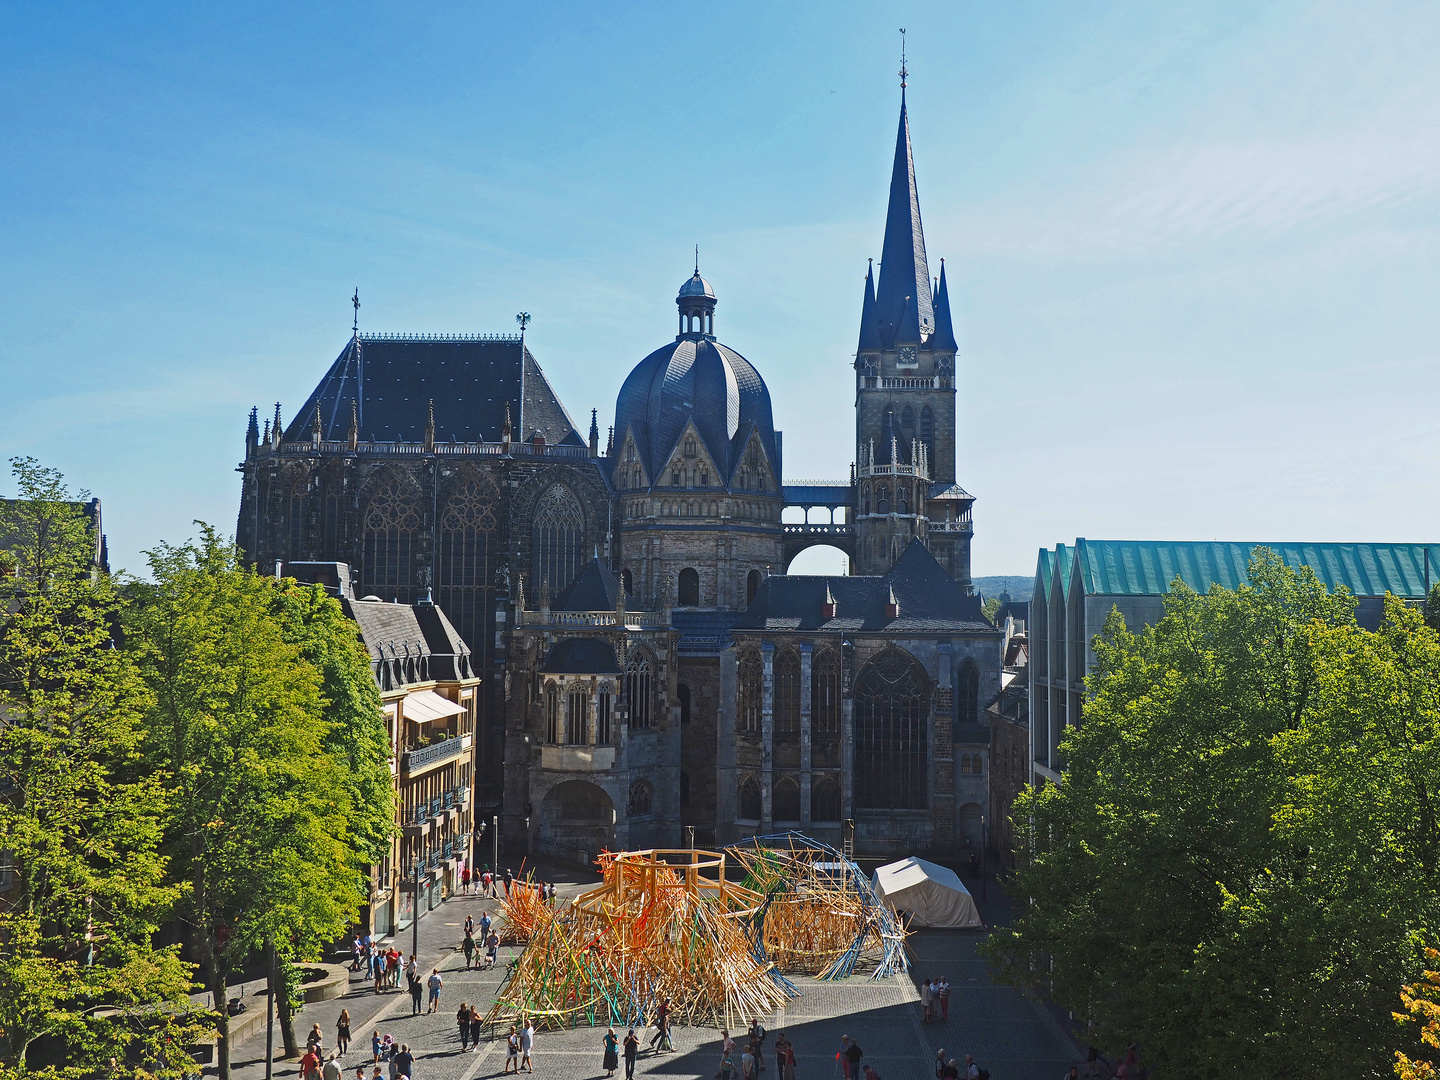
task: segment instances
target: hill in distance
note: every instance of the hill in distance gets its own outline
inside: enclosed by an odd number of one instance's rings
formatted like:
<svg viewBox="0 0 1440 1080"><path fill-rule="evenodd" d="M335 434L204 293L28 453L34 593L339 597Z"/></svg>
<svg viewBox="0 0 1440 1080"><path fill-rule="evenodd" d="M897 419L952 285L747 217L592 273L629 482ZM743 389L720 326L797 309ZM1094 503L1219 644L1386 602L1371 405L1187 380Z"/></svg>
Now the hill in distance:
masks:
<svg viewBox="0 0 1440 1080"><path fill-rule="evenodd" d="M998 597L1007 592L1012 600L1025 601L1030 600L1034 589L1034 576L1015 576L998 576L976 577L972 579L976 591L984 599Z"/></svg>

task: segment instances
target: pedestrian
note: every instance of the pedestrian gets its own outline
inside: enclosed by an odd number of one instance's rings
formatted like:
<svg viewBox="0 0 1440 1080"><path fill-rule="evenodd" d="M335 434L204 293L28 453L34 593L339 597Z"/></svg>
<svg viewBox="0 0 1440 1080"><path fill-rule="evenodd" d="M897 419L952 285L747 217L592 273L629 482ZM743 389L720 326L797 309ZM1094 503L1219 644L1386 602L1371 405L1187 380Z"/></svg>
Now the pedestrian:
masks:
<svg viewBox="0 0 1440 1080"><path fill-rule="evenodd" d="M618 1040L613 1027L608 1029L603 1041L604 1049L602 1064L602 1068L606 1070L606 1077L613 1077L615 1071L618 1067Z"/></svg>
<svg viewBox="0 0 1440 1080"><path fill-rule="evenodd" d="M535 1032L533 1022L527 1017L521 1033L521 1065L528 1066L528 1072L534 1073L532 1056Z"/></svg>
<svg viewBox="0 0 1440 1080"><path fill-rule="evenodd" d="M656 1014L656 1033L650 1041L649 1047L652 1051L665 1035L670 1009L668 998L662 998Z"/></svg>
<svg viewBox="0 0 1440 1080"><path fill-rule="evenodd" d="M488 869L488 863L487 868L482 875L482 896L491 896L492 876Z"/></svg>
<svg viewBox="0 0 1440 1080"><path fill-rule="evenodd" d="M409 1051L408 1044L402 1044L399 1052L395 1057L396 1074L400 1077L414 1077L414 1055Z"/></svg>
<svg viewBox="0 0 1440 1080"><path fill-rule="evenodd" d="M487 940L487 968L492 966L496 963L498 952L499 943L498 932L492 930Z"/></svg>
<svg viewBox="0 0 1440 1080"><path fill-rule="evenodd" d="M488 912L482 914L479 924L480 932L480 942L483 943L487 939L491 926L491 921Z"/></svg>
<svg viewBox="0 0 1440 1080"><path fill-rule="evenodd" d="M307 1049L320 1054L323 1042L319 1024L315 1023L308 1034L306 1042Z"/></svg>
<svg viewBox="0 0 1440 1080"><path fill-rule="evenodd" d="M378 1063L374 1063L370 1080L384 1080L384 1079L381 1067Z"/></svg>
<svg viewBox="0 0 1440 1080"><path fill-rule="evenodd" d="M520 1040L516 1028L512 1024L507 1039L507 1054L504 1074L512 1071L511 1066L514 1065L514 1072L518 1075L519 1069L518 1065L519 1059Z"/></svg>
<svg viewBox="0 0 1440 1080"><path fill-rule="evenodd" d="M443 984L443 980L436 966L428 978L427 983L429 990L429 1004L427 1012L432 1013L438 1012L440 1003L440 994Z"/></svg>
<svg viewBox="0 0 1440 1080"><path fill-rule="evenodd" d="M461 869L461 880L463 892L468 895L470 891L471 873L469 868L466 866Z"/></svg>
<svg viewBox="0 0 1440 1080"><path fill-rule="evenodd" d="M363 950L360 937L358 935L354 937L352 947L352 962L350 966L350 971L355 972L359 970L363 954Z"/></svg>
<svg viewBox="0 0 1440 1080"><path fill-rule="evenodd" d="M757 1072L765 1069L761 1048L766 1035L766 1030L757 1018L752 1018L752 1023L749 1033L752 1057L754 1058Z"/></svg>
<svg viewBox="0 0 1440 1080"><path fill-rule="evenodd" d="M337 1055L332 1053L326 1061L321 1071L322 1080L343 1080L343 1075L341 1067L336 1059Z"/></svg>
<svg viewBox="0 0 1440 1080"><path fill-rule="evenodd" d="M963 1073L967 1080L979 1080L982 1071L974 1060L972 1055L968 1054L965 1057L965 1063Z"/></svg>
<svg viewBox="0 0 1440 1080"><path fill-rule="evenodd" d="M922 1021L927 1023L931 1020L933 999L932 992L932 985L930 979L924 978L920 985L919 991L922 1007Z"/></svg>
<svg viewBox="0 0 1440 1080"><path fill-rule="evenodd" d="M844 1054L849 1065L846 1075L852 1080L860 1080L861 1074L861 1065L863 1057L863 1051L857 1042L846 1038L848 1046Z"/></svg>
<svg viewBox="0 0 1440 1080"><path fill-rule="evenodd" d="M720 1080L735 1080L735 1067L729 1054L725 1052L722 1056L720 1064Z"/></svg>
<svg viewBox="0 0 1440 1080"><path fill-rule="evenodd" d="M307 1047L306 1053L302 1057L299 1067L301 1080L310 1080L318 1072L319 1059L313 1047Z"/></svg>
<svg viewBox="0 0 1440 1080"><path fill-rule="evenodd" d="M787 1038L784 1069L783 1074L783 1080L795 1080L795 1076L796 1062L793 1044Z"/></svg>
<svg viewBox="0 0 1440 1080"><path fill-rule="evenodd" d="M729 1034L728 1029L722 1029L722 1059L731 1056L736 1044Z"/></svg>
<svg viewBox="0 0 1440 1080"><path fill-rule="evenodd" d="M370 974L373 981L375 994L381 993L386 974L385 968L386 958L385 954L381 952L377 948L370 958Z"/></svg>
<svg viewBox="0 0 1440 1080"><path fill-rule="evenodd" d="M510 869L506 868L502 877L506 899L509 899L510 895L511 886L513 878Z"/></svg>
<svg viewBox="0 0 1440 1080"><path fill-rule="evenodd" d="M382 1042L380 1034L377 1028L372 1035L372 1063L378 1065L381 1059Z"/></svg>
<svg viewBox="0 0 1440 1080"><path fill-rule="evenodd" d="M473 914L467 914L464 926L464 932L467 934L473 935L475 927L475 923Z"/></svg>
<svg viewBox="0 0 1440 1080"><path fill-rule="evenodd" d="M462 1052L466 1051L468 1047L469 1025L469 1004L462 1001L456 1015L456 1019Z"/></svg>
<svg viewBox="0 0 1440 1080"><path fill-rule="evenodd" d="M624 1050L626 1074L626 1080L633 1080L636 1061L639 1050L639 1040L633 1028L630 1028L624 1041Z"/></svg>
<svg viewBox="0 0 1440 1080"><path fill-rule="evenodd" d="M942 975L939 981L937 990L939 997L942 1023L948 1021L948 1004L951 988L948 980L948 976Z"/></svg>
<svg viewBox="0 0 1440 1080"><path fill-rule="evenodd" d="M355 1080L366 1080L366 1064L362 1061L357 1064L356 1069Z"/></svg>
<svg viewBox="0 0 1440 1080"><path fill-rule="evenodd" d="M948 1060L940 1070L940 1077L944 1080L959 1080L960 1073L956 1060L952 1058Z"/></svg>
<svg viewBox="0 0 1440 1080"><path fill-rule="evenodd" d="M465 966L468 971L471 967L472 961L476 947L474 939L468 928L464 935L462 944L462 948L465 958Z"/></svg>
<svg viewBox="0 0 1440 1080"><path fill-rule="evenodd" d="M481 1035L482 1020L482 1016L475 1005L472 1005L469 1012L470 1039L472 1052L477 1051Z"/></svg>
<svg viewBox="0 0 1440 1080"><path fill-rule="evenodd" d="M786 1047L789 1045L783 1031L776 1034L775 1043L776 1080L783 1080L785 1068Z"/></svg>
<svg viewBox="0 0 1440 1080"><path fill-rule="evenodd" d="M753 1043L747 1043L744 1048L741 1059L741 1080L756 1080L757 1074Z"/></svg>
<svg viewBox="0 0 1440 1080"><path fill-rule="evenodd" d="M342 1055L346 1053L351 1039L351 1033L350 1028L351 1022L348 1010L343 1008L337 1022L337 1052Z"/></svg>
<svg viewBox="0 0 1440 1080"><path fill-rule="evenodd" d="M417 973L407 973L409 990L412 1000L412 1016L420 1014L422 1005L423 984Z"/></svg>

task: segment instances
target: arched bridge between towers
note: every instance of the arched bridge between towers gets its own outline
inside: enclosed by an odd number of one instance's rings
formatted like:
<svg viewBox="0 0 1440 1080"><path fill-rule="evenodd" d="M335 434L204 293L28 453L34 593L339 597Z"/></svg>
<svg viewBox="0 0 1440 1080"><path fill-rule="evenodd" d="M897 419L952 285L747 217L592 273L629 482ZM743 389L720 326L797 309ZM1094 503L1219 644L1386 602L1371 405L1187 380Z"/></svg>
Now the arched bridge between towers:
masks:
<svg viewBox="0 0 1440 1080"><path fill-rule="evenodd" d="M855 534L853 523L853 489L850 484L834 481L801 480L782 485L785 508L802 508L805 512L805 523L785 524L783 528L783 568L786 573L795 556L808 548L821 545L834 547L846 553L853 562L856 558ZM810 511L815 508L829 509L831 521L827 523L810 523ZM833 512L838 509L844 509L844 522L835 522Z"/></svg>

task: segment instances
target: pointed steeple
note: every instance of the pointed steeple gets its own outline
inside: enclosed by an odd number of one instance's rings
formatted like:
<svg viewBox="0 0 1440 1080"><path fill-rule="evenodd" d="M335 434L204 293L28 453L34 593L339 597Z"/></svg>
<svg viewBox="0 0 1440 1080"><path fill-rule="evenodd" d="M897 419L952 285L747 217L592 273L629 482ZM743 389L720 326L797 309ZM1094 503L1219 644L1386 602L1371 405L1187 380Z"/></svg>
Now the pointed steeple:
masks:
<svg viewBox="0 0 1440 1080"><path fill-rule="evenodd" d="M252 456L259 444L260 437L258 419L258 407L252 406L249 416L245 441L247 456Z"/></svg>
<svg viewBox="0 0 1440 1080"><path fill-rule="evenodd" d="M935 328L931 291L916 184L907 111L902 90L902 102L892 174L877 299L881 334L887 347L893 346L908 314L912 315L921 332L926 336ZM907 340L922 340L917 333Z"/></svg>
<svg viewBox="0 0 1440 1080"><path fill-rule="evenodd" d="M277 401L275 407L274 419L271 431L271 435L272 447L278 448L281 442L282 433L281 412L281 404Z"/></svg>
<svg viewBox="0 0 1440 1080"><path fill-rule="evenodd" d="M932 349L937 351L952 352L959 350L954 334L946 280L944 260L942 258L938 289L934 302L935 318L935 329L929 344Z"/></svg>
<svg viewBox="0 0 1440 1080"><path fill-rule="evenodd" d="M883 347L880 333L873 274L873 260L870 260L865 281L859 339L857 353L857 365L859 364L858 353L879 352Z"/></svg>

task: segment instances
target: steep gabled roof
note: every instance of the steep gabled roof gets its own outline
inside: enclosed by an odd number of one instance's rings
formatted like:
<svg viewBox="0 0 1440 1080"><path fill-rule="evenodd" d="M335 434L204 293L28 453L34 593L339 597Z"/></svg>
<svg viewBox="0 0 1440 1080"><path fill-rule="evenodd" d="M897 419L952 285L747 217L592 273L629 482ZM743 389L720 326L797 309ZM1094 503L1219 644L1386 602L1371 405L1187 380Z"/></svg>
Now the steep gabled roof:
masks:
<svg viewBox="0 0 1440 1080"><path fill-rule="evenodd" d="M903 94L892 172L877 299L881 335L887 348L892 347L897 339L918 341L933 330L935 325L930 283L916 184L907 109ZM902 337L907 315L917 324L916 332Z"/></svg>
<svg viewBox="0 0 1440 1080"><path fill-rule="evenodd" d="M554 600L550 606L553 611L613 611L617 603L620 584L616 576L603 565L598 558L592 558L581 572Z"/></svg>
<svg viewBox="0 0 1440 1080"><path fill-rule="evenodd" d="M601 638L564 638L552 646L539 669L542 673L596 675L621 673L614 649L608 642Z"/></svg>

